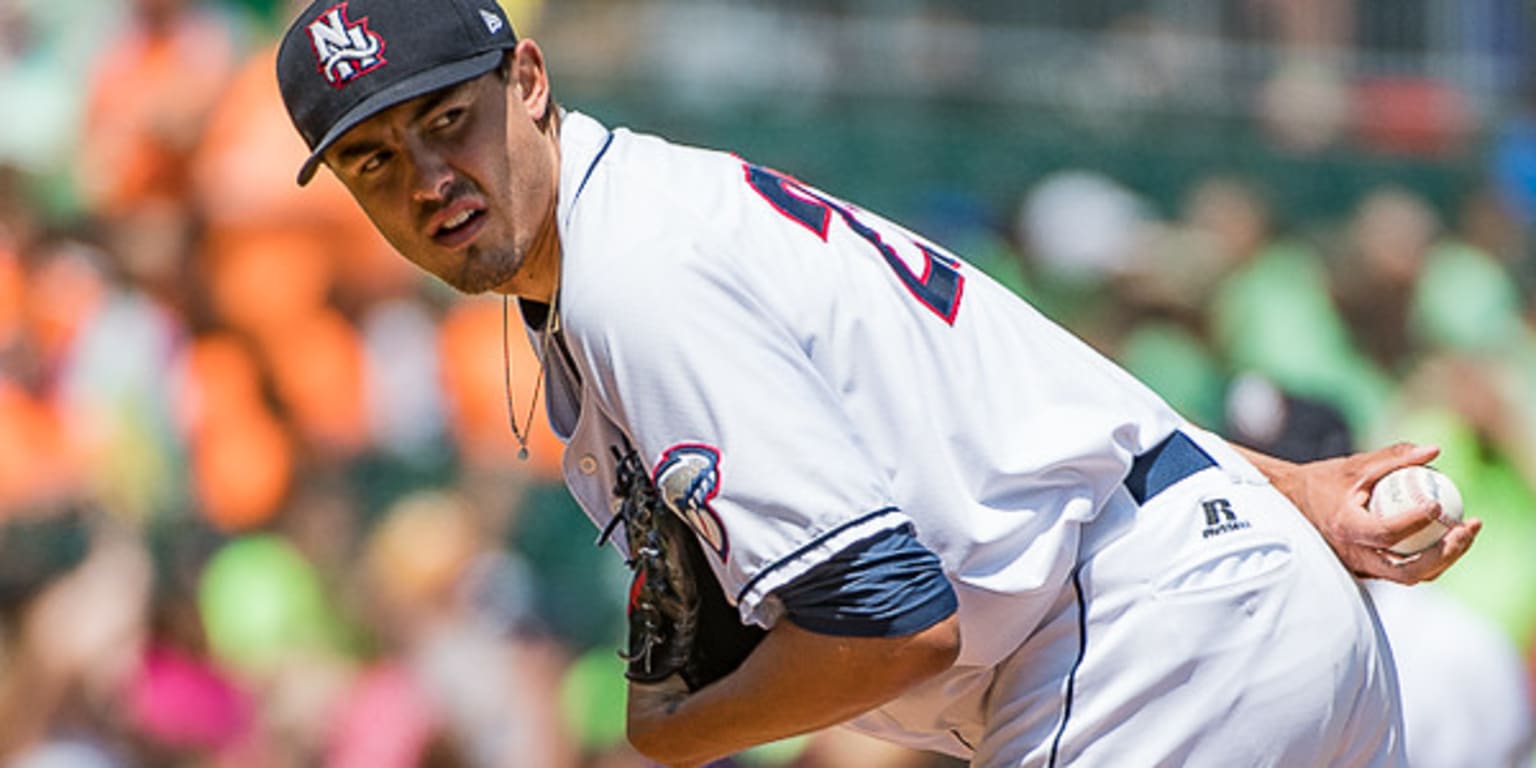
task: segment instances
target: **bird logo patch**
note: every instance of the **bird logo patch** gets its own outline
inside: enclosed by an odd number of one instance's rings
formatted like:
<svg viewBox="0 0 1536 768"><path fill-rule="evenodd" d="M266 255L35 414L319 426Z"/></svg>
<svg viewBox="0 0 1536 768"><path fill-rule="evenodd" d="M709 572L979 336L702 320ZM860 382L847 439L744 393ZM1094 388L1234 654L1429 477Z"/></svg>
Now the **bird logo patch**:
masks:
<svg viewBox="0 0 1536 768"><path fill-rule="evenodd" d="M729 551L728 539L722 521L708 503L719 491L719 451L713 447L700 444L678 444L665 451L654 473L655 484L664 502L695 531L703 543L724 561Z"/></svg>
<svg viewBox="0 0 1536 768"><path fill-rule="evenodd" d="M342 2L325 11L306 27L318 62L318 69L330 85L339 89L361 76L378 68L387 62L383 56L385 41L378 33L369 29L367 17L353 21L348 18L347 2Z"/></svg>

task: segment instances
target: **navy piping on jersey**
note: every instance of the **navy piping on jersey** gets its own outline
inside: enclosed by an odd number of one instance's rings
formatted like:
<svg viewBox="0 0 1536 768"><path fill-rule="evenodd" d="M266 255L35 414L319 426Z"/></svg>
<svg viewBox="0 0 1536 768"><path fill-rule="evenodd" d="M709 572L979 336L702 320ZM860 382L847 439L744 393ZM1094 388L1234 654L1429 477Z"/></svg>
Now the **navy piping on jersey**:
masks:
<svg viewBox="0 0 1536 768"><path fill-rule="evenodd" d="M1074 569L1072 581L1078 608L1077 620L1078 624L1079 651L1067 677L1061 720L1052 741L1047 767L1053 768L1057 765L1060 743L1071 715L1075 686L1075 677L1086 655L1087 632L1086 606L1080 579L1079 569Z"/></svg>
<svg viewBox="0 0 1536 768"><path fill-rule="evenodd" d="M762 579L820 544L820 543L846 529L898 511L898 507L890 506L869 513L849 521L826 532L808 542L774 563L765 568L745 584L739 591L735 599L738 604L753 587Z"/></svg>
<svg viewBox="0 0 1536 768"><path fill-rule="evenodd" d="M847 637L903 637L928 629L954 614L959 603L938 556L917 539L914 526L910 523L883 530L850 545L773 592L784 605L788 619L800 628L820 634Z"/></svg>
<svg viewBox="0 0 1536 768"><path fill-rule="evenodd" d="M1123 484L1139 505L1144 505L1164 490L1196 473L1219 465L1207 452L1182 431L1177 431L1135 459ZM1052 741L1048 762L1050 768L1056 767L1061 742L1071 714L1075 689L1075 679L1086 653L1087 635L1086 601L1081 583L1080 568L1073 569L1072 582L1078 608L1077 616L1079 645L1078 654L1066 678L1062 717Z"/></svg>
<svg viewBox="0 0 1536 768"><path fill-rule="evenodd" d="M585 172L581 181L572 197L572 203L566 218L567 226L571 215L574 215L576 202L580 197L597 166L598 162L602 159L614 141L615 135L613 131L609 130L602 145L593 158Z"/></svg>

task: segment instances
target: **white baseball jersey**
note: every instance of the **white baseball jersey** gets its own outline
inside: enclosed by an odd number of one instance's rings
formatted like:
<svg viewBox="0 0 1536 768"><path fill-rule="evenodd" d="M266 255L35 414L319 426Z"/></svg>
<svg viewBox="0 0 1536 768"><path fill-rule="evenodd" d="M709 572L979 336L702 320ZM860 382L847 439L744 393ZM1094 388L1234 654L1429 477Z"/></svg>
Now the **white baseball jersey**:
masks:
<svg viewBox="0 0 1536 768"><path fill-rule="evenodd" d="M1180 429L1191 431L1225 470L1202 473L1206 495L1232 487L1284 512L1240 508L1220 537L1201 537L1199 524L1152 557L1152 572L1124 572L1129 596L1180 557L1188 573L1217 562L1223 579L1304 570L1290 552L1307 549L1306 565L1342 597L1307 597L1328 609L1304 620L1338 622L1322 650L1303 631L1275 637L1298 645L1292 658L1248 631L1240 668L1269 653L1295 662L1324 652L1350 658L1326 671L1361 689L1336 702L1332 676L1309 698L1289 697L1286 706L1311 723L1329 701L1335 719L1389 693L1392 682L1380 669L1370 611L1315 533L1234 453L1193 429L1137 381L956 256L871 213L729 154L682 147L566 113L562 128L558 224L563 256L557 312L560 342L548 355L548 408L555 431L568 441L563 473L573 494L598 527L612 519L613 449L634 446L671 504L699 533L722 585L745 620L770 627L782 613L773 592L852 543L911 522L920 541L938 555L957 595L962 644L956 667L854 724L881 737L997 766L1129 756L1088 750L1088 744L1131 745L1147 739L1139 728L1200 732L1215 727L1209 707L1158 722L1156 699L1207 695L1201 675L1177 673L1206 650L1168 651L1170 672L1117 692L1112 683L1071 691L1077 670L1114 678L1125 671L1085 650L1118 625L1107 575L1084 587L1084 560L1138 523L1139 506L1122 484L1135 459ZM1347 729L1347 737L1277 728L1274 740L1305 738L1317 752L1298 753L1258 738L1275 756L1328 761L1362 738L1390 752L1395 714L1383 703L1381 722ZM1172 748L1143 756L1199 762L1247 753ZM1286 616L1265 601L1298 603L1268 596L1253 600L1268 632ZM1224 602L1205 609L1213 626L1230 621ZM1148 711L1144 725L1125 726L1127 706ZM1207 557L1190 548L1241 541ZM1192 492L1179 503L1196 511L1207 498ZM1290 516L1274 532L1259 519ZM1181 679L1201 689L1170 693Z"/></svg>

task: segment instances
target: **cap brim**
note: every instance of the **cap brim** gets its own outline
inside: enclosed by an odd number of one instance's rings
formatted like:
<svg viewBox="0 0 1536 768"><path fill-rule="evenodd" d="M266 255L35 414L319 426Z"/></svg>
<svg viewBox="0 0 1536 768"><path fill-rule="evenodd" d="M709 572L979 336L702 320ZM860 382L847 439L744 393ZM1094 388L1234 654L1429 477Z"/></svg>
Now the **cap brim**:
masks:
<svg viewBox="0 0 1536 768"><path fill-rule="evenodd" d="M311 180L322 161L322 155L330 145L352 128L376 114L398 104L442 88L480 76L494 69L501 61L505 52L502 48L481 53L469 58L437 66L414 75L384 89L363 100L345 113L318 143L299 170L296 182L302 187Z"/></svg>

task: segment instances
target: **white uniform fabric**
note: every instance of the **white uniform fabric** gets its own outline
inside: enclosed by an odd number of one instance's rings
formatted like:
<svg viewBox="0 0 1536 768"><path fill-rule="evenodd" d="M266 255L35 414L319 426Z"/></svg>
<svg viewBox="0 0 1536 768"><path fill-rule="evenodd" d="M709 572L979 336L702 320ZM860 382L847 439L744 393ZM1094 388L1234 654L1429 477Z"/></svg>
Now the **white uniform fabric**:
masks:
<svg viewBox="0 0 1536 768"><path fill-rule="evenodd" d="M1313 530L1240 459L1207 434L1196 437L1220 462L1139 508L1121 484L1134 458L1179 429L1196 432L1146 388L983 274L879 217L752 168L735 156L674 145L567 113L562 127L559 225L563 256L557 327L562 344L549 355L549 411L557 433L568 440L564 475L575 497L599 527L612 518L613 449L633 445L712 551L716 574L747 620L770 627L781 613L771 593L852 542L911 521L920 540L940 557L958 596L962 646L955 668L853 724L877 736L998 766L1060 764L1392 764L1400 758L1394 684L1369 608ZM1202 499L1227 497L1243 524L1204 539ZM1197 596L1176 611L1164 598L1196 583ZM1086 628L1088 650L1077 665L1080 628ZM1088 618L1078 621L1079 585Z"/></svg>
<svg viewBox="0 0 1536 768"><path fill-rule="evenodd" d="M1496 625L1432 583L1410 587L1374 579L1366 583L1391 644L1400 683L1409 764L1416 768L1528 768L1536 764L1536 717L1527 683L1526 666L1513 641Z"/></svg>

